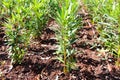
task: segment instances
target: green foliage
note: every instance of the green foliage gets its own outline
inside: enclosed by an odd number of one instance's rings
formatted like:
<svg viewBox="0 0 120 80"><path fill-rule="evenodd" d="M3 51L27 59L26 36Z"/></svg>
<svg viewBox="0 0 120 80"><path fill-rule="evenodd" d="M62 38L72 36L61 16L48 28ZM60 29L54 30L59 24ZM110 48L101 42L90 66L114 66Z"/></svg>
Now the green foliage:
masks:
<svg viewBox="0 0 120 80"><path fill-rule="evenodd" d="M59 9L59 4L57 0L50 0L49 5L49 14L50 12L49 17L54 19L54 18L56 14L57 9Z"/></svg>
<svg viewBox="0 0 120 80"><path fill-rule="evenodd" d="M107 49L112 53L113 53L118 57L116 58L120 58L120 0L84 0L88 7L90 12L92 13L93 21L95 23L97 23L97 27L98 25L97 29L100 34L100 38L99 39L102 44L103 45L104 45L106 49Z"/></svg>
<svg viewBox="0 0 120 80"><path fill-rule="evenodd" d="M26 32L25 28L23 28L24 24L20 21L22 18L18 18L21 16L17 14L18 15L12 15L12 18L7 20L9 21L6 23L5 22L6 30L5 31L9 47L9 53L12 53L11 56L13 60L13 64L15 62L16 63L20 63L20 62L22 59L24 55L24 52L25 48L29 42L26 41L29 41L29 37L27 37L28 35Z"/></svg>
<svg viewBox="0 0 120 80"><path fill-rule="evenodd" d="M5 20L4 25L6 29L5 31L6 35L6 39L8 43L9 47L9 50L8 48L11 57L13 61L13 63L21 63L21 61L23 58L25 54L29 43L32 36L32 39L38 38L41 34L46 25L50 18L55 18L56 21L60 26L56 32L57 37L59 45L58 53L59 57L58 57L64 64L65 65L64 70L65 73L69 71L73 66L75 61L73 57L74 54L72 53L75 53L75 49L74 49L70 46L76 41L75 34L75 33L79 26L81 21L76 15L79 5L78 0L38 0L2 0L1 3L2 3L0 9L2 10L0 11L1 15L0 16L5 16L6 22Z"/></svg>
<svg viewBox="0 0 120 80"><path fill-rule="evenodd" d="M71 67L72 64L73 66L72 61L73 61L72 59L74 52L75 54L75 49L72 48L71 45L72 44L76 41L75 34L75 33L78 28L80 24L81 19L80 21L80 19L76 17L77 9L78 11L79 4L77 0L65 0L63 1L61 0L61 3L59 0L58 2L60 6L60 8L58 8L55 20L56 20L56 21L59 25L60 26L57 31L56 34L57 34L57 38L59 42L59 47L58 52L57 52L59 56L58 59L62 62L64 63L64 73L67 73Z"/></svg>
<svg viewBox="0 0 120 80"><path fill-rule="evenodd" d="M31 31L32 29L32 34L34 38L39 37L42 31L46 25L49 19L49 12L50 14L49 7L49 0L34 0L31 2L30 9L30 14L31 12L30 16L30 20L29 25Z"/></svg>
<svg viewBox="0 0 120 80"><path fill-rule="evenodd" d="M32 39L39 37L42 31L45 27L49 19L49 15L51 11L48 10L51 9L50 4L49 6L50 0L31 0L33 1L29 0L2 0L1 3L2 3L0 8L1 8L1 16L5 16L6 22L5 21L4 25L6 28L5 32L6 34L6 40L8 41L9 49L8 49L10 54L11 52L11 58L12 56L13 63L20 63L22 59L24 56L26 50L32 36Z"/></svg>
<svg viewBox="0 0 120 80"><path fill-rule="evenodd" d="M11 57L12 59L12 63L21 63L21 61L24 56L26 48L29 42L29 35L30 35L28 30L26 30L25 25L26 27L24 20L24 19L26 16L22 10L23 7L21 5L21 7L19 6L23 3L21 1L21 4L18 0L18 2L14 3L14 6L16 3L16 5L12 10L12 11L7 19L7 22L4 23L4 25L6 28L5 32L6 34L6 40L8 41L9 49L8 48ZM8 10L9 12L9 7Z"/></svg>

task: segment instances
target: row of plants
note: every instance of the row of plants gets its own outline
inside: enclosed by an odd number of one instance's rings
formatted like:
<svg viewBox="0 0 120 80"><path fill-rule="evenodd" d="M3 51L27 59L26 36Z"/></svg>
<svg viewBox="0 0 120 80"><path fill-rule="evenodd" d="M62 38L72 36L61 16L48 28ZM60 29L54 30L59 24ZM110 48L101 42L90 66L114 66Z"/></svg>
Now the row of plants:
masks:
<svg viewBox="0 0 120 80"><path fill-rule="evenodd" d="M104 48L104 49L109 50L109 52L114 54L117 58L118 60L120 57L120 0L85 0L83 1L87 8L89 12L90 12L93 19L93 24L94 24L98 25L96 27L100 35L100 37L98 39L102 46L103 44ZM117 63L118 66L120 64L119 60L115 63Z"/></svg>
<svg viewBox="0 0 120 80"><path fill-rule="evenodd" d="M49 21L50 7L49 5L50 1L50 0L19 0L2 0L1 3L1 18L2 16L5 20L6 21L2 24L4 25L6 29L5 28L6 39L8 43L9 47L9 50L8 48L11 58L12 56L12 63L20 63L22 59L25 54L25 52L27 49L28 45L31 40L39 37L42 31L45 27L46 26L48 21Z"/></svg>
<svg viewBox="0 0 120 80"><path fill-rule="evenodd" d="M2 24L5 28L6 40L9 47L9 49L8 50L13 64L20 64L26 52L28 47L31 40L39 38L42 33L43 29L47 26L47 24L51 18L55 20L59 25L59 27L55 30L57 39L58 41L58 48L57 52L56 52L58 56L57 59L64 63L64 73L66 73L71 70L71 68L73 64L75 61L75 59L73 59L73 56L75 52L75 48L74 50L71 45L76 41L75 34L77 29L79 28L81 20L77 15L77 13L79 6L79 0L2 0L0 6L0 13L1 13L0 17L4 18L5 21L2 22Z"/></svg>

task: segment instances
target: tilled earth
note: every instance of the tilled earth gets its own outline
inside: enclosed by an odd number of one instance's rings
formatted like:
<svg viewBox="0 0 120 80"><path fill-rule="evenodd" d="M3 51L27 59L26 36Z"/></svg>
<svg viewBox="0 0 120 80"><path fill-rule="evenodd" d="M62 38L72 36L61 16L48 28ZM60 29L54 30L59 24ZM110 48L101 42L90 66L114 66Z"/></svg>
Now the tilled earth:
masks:
<svg viewBox="0 0 120 80"><path fill-rule="evenodd" d="M56 58L56 55L54 54L57 48L56 46L57 42L55 38L55 33L52 29L53 27L57 27L58 25L53 21L52 20L50 24L43 32L43 33L38 40L34 40L32 41L28 50L21 64L19 65L11 65L10 60L10 59L6 50L7 47L5 43L6 43L4 39L4 29L1 25L0 28L0 80L120 80L120 71L115 65L115 60L116 60L112 55L108 54L106 59L106 55L105 51L98 51L98 49L101 49L101 46L98 46L99 43L97 41L98 36L99 36L97 32L94 24L91 24L90 17L88 14L83 11L83 12L79 14L82 16L83 20L83 27L78 30L76 34L77 39L78 39L73 45L73 47L77 49L77 51L75 55L76 63L76 69L74 70L72 70L67 74L66 75L62 72L63 68L63 64L54 58Z"/></svg>

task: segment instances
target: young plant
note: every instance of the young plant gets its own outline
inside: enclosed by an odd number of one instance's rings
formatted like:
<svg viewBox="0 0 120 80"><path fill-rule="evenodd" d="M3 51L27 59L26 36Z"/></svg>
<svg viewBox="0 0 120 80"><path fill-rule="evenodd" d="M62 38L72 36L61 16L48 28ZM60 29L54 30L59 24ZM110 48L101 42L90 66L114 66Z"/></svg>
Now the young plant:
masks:
<svg viewBox="0 0 120 80"><path fill-rule="evenodd" d="M120 14L120 5L119 3L120 1L109 0L111 1L106 1L102 2L101 8L99 13L101 16L100 20L102 20L98 22L99 28L98 26L98 30L100 33L100 39L103 43L103 44L108 50L116 55L117 55L118 59L119 57L119 48L120 42L119 29L120 23L119 25L120 19L119 20L120 15L119 12Z"/></svg>
<svg viewBox="0 0 120 80"><path fill-rule="evenodd" d="M22 13L22 9L25 8L20 5L22 5L22 1L20 0L16 1L18 2L12 2L15 4L12 6L16 6L10 11L12 11L9 15L8 13L9 17L8 19L7 17L7 20L4 24L4 25L6 29L5 28L6 39L8 43L9 49L8 47L9 54L12 59L12 63L15 63L13 64L17 63L17 64L21 63L21 61L23 58L25 54L25 50L27 49L27 46L29 42L29 31L24 27L26 26L24 20L26 16L26 13L25 15L23 11ZM6 10L9 11L9 6L7 9L6 5L3 4L4 7L6 7ZM4 1L3 2L4 4Z"/></svg>
<svg viewBox="0 0 120 80"><path fill-rule="evenodd" d="M74 60L73 57L74 52L75 54L75 49L72 48L71 45L72 44L76 41L75 34L75 33L79 26L77 25L80 25L80 21L76 16L77 11L79 6L79 4L77 0L61 0L61 2L58 1L59 5L60 3L60 8L58 8L56 15L55 21L56 19L56 21L59 25L59 27L56 33L58 41L59 41L59 45L58 52L57 52L59 56L58 59L62 62L64 63L64 68L63 70L65 74L70 70L73 65L74 64L72 64Z"/></svg>
<svg viewBox="0 0 120 80"><path fill-rule="evenodd" d="M103 46L104 44L104 48L108 50L112 53L114 53L115 57L116 55L119 60L120 56L120 30L119 32L120 28L119 30L120 24L120 0L88 0L90 1L86 0L85 1L87 2L89 9L89 10L93 15L93 22L97 24L98 28L97 29L100 35L99 40L100 41ZM119 63L120 65L120 60ZM117 63L118 65L118 62Z"/></svg>
<svg viewBox="0 0 120 80"><path fill-rule="evenodd" d="M28 43L27 41L29 41L29 38L27 32L26 34L26 30L21 26L25 26L24 25L21 21L22 17L20 15L16 14L17 15L12 15L12 18L7 20L9 21L6 23L5 22L6 31L5 29L6 37L8 38L6 38L8 42L9 47L8 51L9 50L10 57L12 58L12 63L17 63L17 64L21 63L22 58L23 58L25 53L26 47Z"/></svg>
<svg viewBox="0 0 120 80"><path fill-rule="evenodd" d="M31 3L30 8L31 12L30 10L31 15L30 13L30 19L31 17L29 24L30 22L29 27L31 31L33 36L31 37L36 38L38 38L41 34L41 33L46 26L47 23L49 19L49 16L48 16L50 12L49 9L49 0L33 0L33 1L29 3Z"/></svg>
<svg viewBox="0 0 120 80"><path fill-rule="evenodd" d="M7 15L7 20L5 24L4 24L6 28L5 32L6 34L7 39L9 47L9 51L11 54L12 59L14 63L20 63L24 55L27 48L27 46L31 38L31 34L32 35L32 39L35 38L39 37L42 31L46 25L49 19L49 16L48 16L50 13L49 8L50 8L49 6L50 0L32 0L34 1L28 0L2 0L2 10L1 12L6 15Z"/></svg>

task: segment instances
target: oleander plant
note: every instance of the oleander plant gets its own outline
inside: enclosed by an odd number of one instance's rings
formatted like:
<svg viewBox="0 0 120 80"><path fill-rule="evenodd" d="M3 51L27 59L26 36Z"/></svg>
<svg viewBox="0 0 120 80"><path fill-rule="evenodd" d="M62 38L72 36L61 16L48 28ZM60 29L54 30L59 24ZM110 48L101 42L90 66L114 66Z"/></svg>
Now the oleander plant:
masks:
<svg viewBox="0 0 120 80"><path fill-rule="evenodd" d="M24 21L24 20L27 16L27 14L28 13L24 12L23 8L25 8L25 6L21 6L24 4L23 1L19 0L17 2L12 0L6 1L7 0L3 0L2 3L3 11L5 11L7 12L3 15L8 15L5 17L6 21L4 24L5 28L6 40L9 47L8 49L10 57L12 58L12 62L11 60L12 63L17 63L17 64L21 63L21 61L25 54L25 52L27 48L26 48L29 42L29 30L27 30L26 25Z"/></svg>
<svg viewBox="0 0 120 80"><path fill-rule="evenodd" d="M56 32L57 38L59 44L58 48L59 46L57 53L59 54L58 57L59 60L64 63L64 71L63 69L64 73L65 73L69 72L72 67L73 64L75 60L74 61L73 56L75 53L75 49L70 46L76 41L76 39L75 34L77 29L79 28L80 23L80 19L76 17L77 12L79 7L79 2L76 0L62 0L57 2L61 5L60 6L57 11L56 13L56 17L55 19L57 23L58 23L60 27L58 28Z"/></svg>
<svg viewBox="0 0 120 80"><path fill-rule="evenodd" d="M1 3L2 3L1 6L2 9L1 12L2 15L0 16L4 15L3 19L4 18L6 20L5 23L3 23L6 29L5 31L6 35L6 40L8 41L9 49L8 48L10 54L12 58L12 62L15 63L20 63L24 55L30 41L30 40L38 38L41 34L43 29L46 27L47 23L48 22L50 18L50 13L53 12L49 10L52 10L51 6L48 4L50 4L50 0L32 0L34 1L28 0L2 0ZM51 4L53 4L52 2Z"/></svg>

